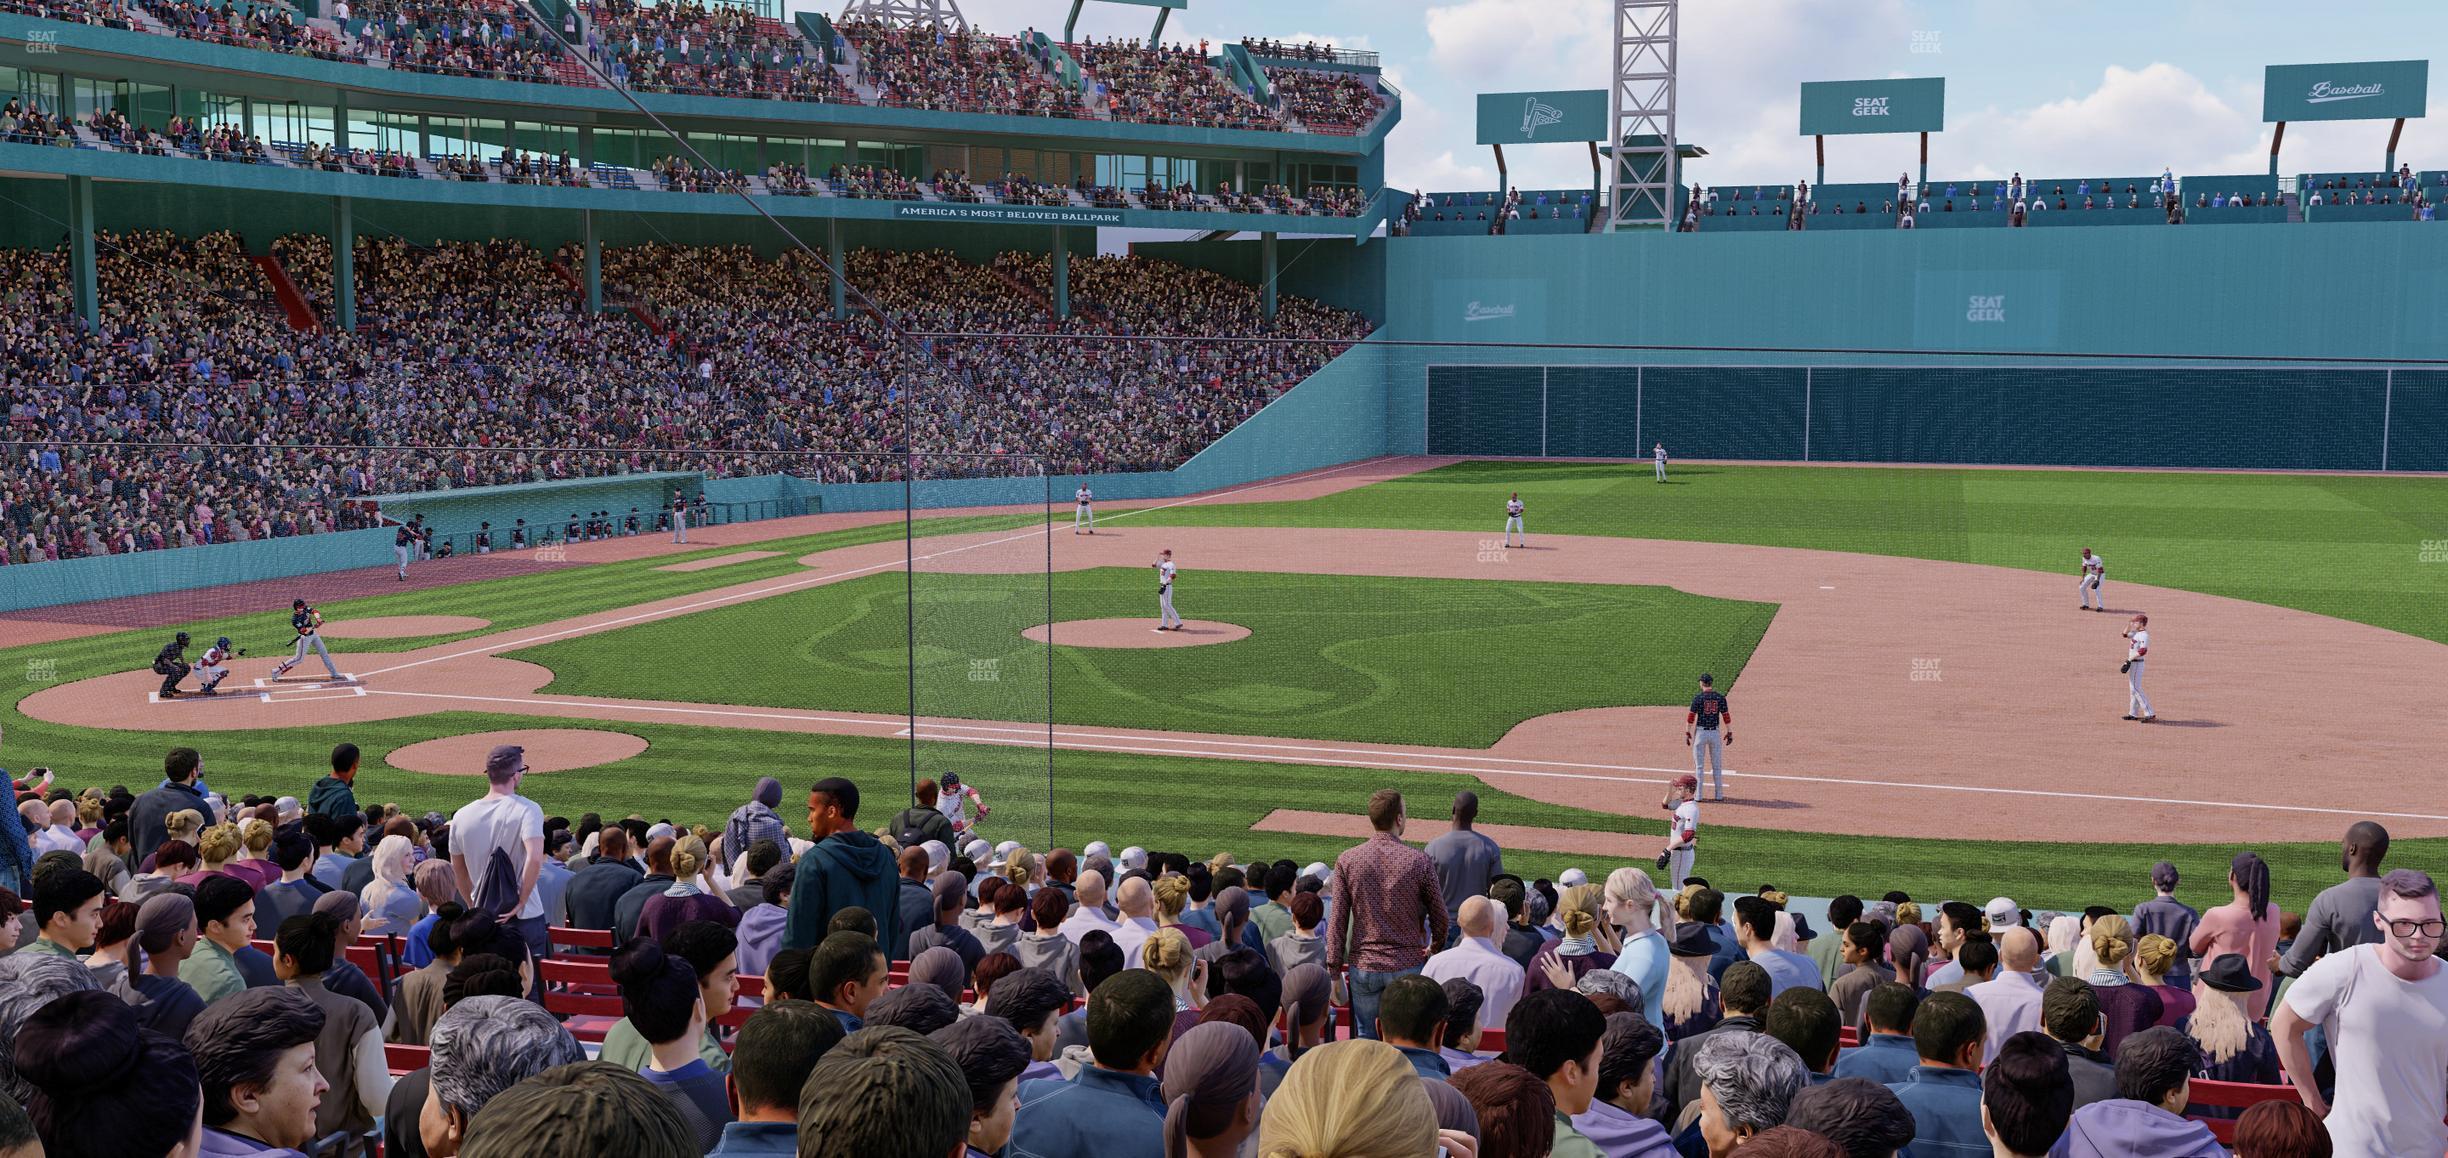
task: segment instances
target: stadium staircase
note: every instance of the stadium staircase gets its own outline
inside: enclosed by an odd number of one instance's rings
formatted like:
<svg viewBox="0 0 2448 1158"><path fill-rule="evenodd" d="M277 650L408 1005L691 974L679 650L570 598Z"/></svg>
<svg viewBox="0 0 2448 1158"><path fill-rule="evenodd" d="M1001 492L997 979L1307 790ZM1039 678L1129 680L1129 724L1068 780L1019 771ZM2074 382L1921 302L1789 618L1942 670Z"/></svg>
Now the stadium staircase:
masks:
<svg viewBox="0 0 2448 1158"><path fill-rule="evenodd" d="M293 331L312 332L320 327L310 305L277 256L272 254L263 254L250 259L264 274L281 306L287 322Z"/></svg>
<svg viewBox="0 0 2448 1158"><path fill-rule="evenodd" d="M2282 192L2281 196L2286 212L2286 222L2293 224L2303 223L2306 219L2300 193L2294 192Z"/></svg>

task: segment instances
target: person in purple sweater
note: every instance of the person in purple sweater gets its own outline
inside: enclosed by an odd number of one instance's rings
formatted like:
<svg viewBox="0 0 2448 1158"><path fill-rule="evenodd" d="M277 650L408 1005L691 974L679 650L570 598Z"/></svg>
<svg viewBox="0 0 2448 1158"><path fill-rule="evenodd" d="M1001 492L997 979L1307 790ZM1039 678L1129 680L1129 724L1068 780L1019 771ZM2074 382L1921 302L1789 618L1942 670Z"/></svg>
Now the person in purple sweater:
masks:
<svg viewBox="0 0 2448 1158"><path fill-rule="evenodd" d="M2135 983L2126 971L2137 946L2127 918L2112 914L2097 918L2087 936L2100 965L2087 980L2092 986L2103 1018L2102 1053L2111 1058L2119 1056L2119 1047L2127 1036L2157 1024L2164 1011L2160 996L2148 986Z"/></svg>
<svg viewBox="0 0 2448 1158"><path fill-rule="evenodd" d="M707 855L703 842L692 836L677 842L671 853L674 882L660 894L647 899L638 920L638 936L660 942L668 932L690 921L705 920L735 929L741 918L740 912L727 901L706 891L700 883Z"/></svg>

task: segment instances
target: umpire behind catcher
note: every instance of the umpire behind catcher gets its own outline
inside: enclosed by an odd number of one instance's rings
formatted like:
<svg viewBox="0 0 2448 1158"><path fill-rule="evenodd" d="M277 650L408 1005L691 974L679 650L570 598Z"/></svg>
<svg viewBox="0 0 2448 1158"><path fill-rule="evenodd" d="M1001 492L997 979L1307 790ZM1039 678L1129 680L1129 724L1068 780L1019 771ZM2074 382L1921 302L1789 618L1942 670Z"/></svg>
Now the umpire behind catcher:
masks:
<svg viewBox="0 0 2448 1158"><path fill-rule="evenodd" d="M164 677L159 693L162 698L174 698L178 696L177 685L189 674L191 667L182 656L190 641L189 633L182 631L176 634L175 639L160 650L152 664L152 670Z"/></svg>

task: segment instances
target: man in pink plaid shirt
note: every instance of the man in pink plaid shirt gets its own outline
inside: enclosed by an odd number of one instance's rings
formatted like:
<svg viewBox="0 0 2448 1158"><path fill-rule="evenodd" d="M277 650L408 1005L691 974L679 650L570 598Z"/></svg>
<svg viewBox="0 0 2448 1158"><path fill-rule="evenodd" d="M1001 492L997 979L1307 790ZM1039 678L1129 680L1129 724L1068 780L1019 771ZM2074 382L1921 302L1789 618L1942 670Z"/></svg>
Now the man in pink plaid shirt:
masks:
<svg viewBox="0 0 2448 1158"><path fill-rule="evenodd" d="M1433 947L1445 943L1449 920L1430 857L1400 840L1406 817L1402 795L1387 788L1372 794L1367 812L1375 832L1365 843L1341 854L1335 865L1336 903L1331 907L1327 943L1327 966L1330 972L1346 967L1356 1035L1375 1038L1379 998L1398 976L1420 973Z"/></svg>

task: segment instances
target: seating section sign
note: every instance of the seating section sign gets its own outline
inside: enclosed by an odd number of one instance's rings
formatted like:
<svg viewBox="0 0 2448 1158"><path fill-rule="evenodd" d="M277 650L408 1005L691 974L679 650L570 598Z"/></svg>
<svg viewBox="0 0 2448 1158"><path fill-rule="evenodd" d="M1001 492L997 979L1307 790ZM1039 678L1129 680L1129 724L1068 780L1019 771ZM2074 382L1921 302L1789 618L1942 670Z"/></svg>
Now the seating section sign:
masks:
<svg viewBox="0 0 2448 1158"><path fill-rule="evenodd" d="M1855 134L1942 132L1944 125L1944 78L1899 78L1887 80L1806 82L1801 85L1800 134L1807 136Z"/></svg>
<svg viewBox="0 0 2448 1158"><path fill-rule="evenodd" d="M1504 145L1601 141L1608 137L1609 102L1607 93L1601 89L1534 92L1484 93L1477 96L1477 144Z"/></svg>
<svg viewBox="0 0 2448 1158"><path fill-rule="evenodd" d="M2264 122L2414 118L2424 117L2427 94L2427 60L2403 60L2299 65L2270 65L2265 69Z"/></svg>

